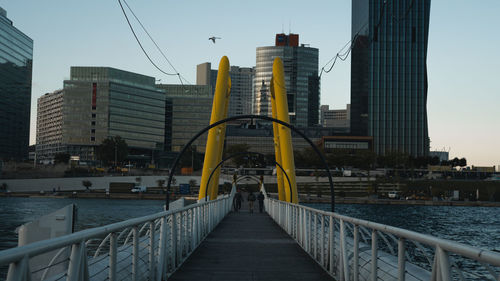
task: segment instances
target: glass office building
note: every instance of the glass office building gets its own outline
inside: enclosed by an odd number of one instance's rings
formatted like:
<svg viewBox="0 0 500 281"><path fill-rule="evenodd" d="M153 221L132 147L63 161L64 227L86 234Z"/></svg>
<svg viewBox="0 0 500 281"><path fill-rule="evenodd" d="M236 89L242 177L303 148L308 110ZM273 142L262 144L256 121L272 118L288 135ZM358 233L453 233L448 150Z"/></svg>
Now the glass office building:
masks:
<svg viewBox="0 0 500 281"><path fill-rule="evenodd" d="M13 26L12 21L8 19L6 11L0 8L0 160L19 160L26 159L28 155L30 124L31 91L32 77L33 40Z"/></svg>
<svg viewBox="0 0 500 281"><path fill-rule="evenodd" d="M318 65L319 49L308 47L303 44L299 46L298 34L292 34L288 35L282 34L276 34L276 46L257 47L254 87L254 113L260 115L272 116L271 112L269 87L272 74L272 68L275 57L280 57L283 61L288 104L291 123L299 127L305 127L319 125L319 111L320 99L318 69Z"/></svg>
<svg viewBox="0 0 500 281"><path fill-rule="evenodd" d="M351 86L351 132L355 135L367 135L373 137L375 153L384 154L390 152L401 152L416 156L424 156L429 154L429 143L426 106L427 100L427 67L426 63L430 12L430 0L398 1L352 0L352 36L354 44L352 51Z"/></svg>

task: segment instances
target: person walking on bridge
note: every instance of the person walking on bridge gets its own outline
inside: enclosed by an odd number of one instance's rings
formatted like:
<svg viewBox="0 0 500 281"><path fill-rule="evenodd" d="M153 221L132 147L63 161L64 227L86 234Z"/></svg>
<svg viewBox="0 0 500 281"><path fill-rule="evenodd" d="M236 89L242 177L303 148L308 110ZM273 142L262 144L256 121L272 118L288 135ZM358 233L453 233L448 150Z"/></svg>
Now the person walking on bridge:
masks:
<svg viewBox="0 0 500 281"><path fill-rule="evenodd" d="M261 191L257 197L257 198L259 205L259 212L262 213L263 211L264 203L264 199L265 199L264 195Z"/></svg>
<svg viewBox="0 0 500 281"><path fill-rule="evenodd" d="M243 199L243 197L240 191L241 190L238 190L235 195L233 201L233 205L235 212L238 212L240 208L241 210L241 206Z"/></svg>
<svg viewBox="0 0 500 281"><path fill-rule="evenodd" d="M253 213L253 208L254 202L256 199L256 198L252 191L251 190L247 198L249 207L250 213Z"/></svg>

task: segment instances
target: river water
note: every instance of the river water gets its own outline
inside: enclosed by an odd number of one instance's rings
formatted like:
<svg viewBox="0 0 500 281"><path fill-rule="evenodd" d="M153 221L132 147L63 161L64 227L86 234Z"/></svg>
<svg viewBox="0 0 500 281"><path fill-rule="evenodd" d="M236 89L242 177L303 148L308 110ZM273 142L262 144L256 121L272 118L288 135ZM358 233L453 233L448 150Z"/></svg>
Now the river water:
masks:
<svg viewBox="0 0 500 281"><path fill-rule="evenodd" d="M336 213L389 225L448 239L484 249L495 250L500 250L500 208L490 207L423 206L385 205L354 205L347 204L336 206ZM17 235L14 230L21 225L72 203L77 204L78 212L76 230L80 230L147 215L163 210L164 201L144 200L70 199L38 198L0 198L0 251L17 245ZM330 210L330 204L306 204L312 207L324 210Z"/></svg>

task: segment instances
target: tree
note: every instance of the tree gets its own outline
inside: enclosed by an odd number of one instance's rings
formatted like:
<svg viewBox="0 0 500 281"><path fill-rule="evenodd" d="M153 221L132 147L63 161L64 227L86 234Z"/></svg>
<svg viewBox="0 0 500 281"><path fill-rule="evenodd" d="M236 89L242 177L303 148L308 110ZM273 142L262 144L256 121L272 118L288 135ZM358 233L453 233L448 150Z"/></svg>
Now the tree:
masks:
<svg viewBox="0 0 500 281"><path fill-rule="evenodd" d="M58 153L54 155L54 161L57 165L57 163L62 163L67 164L69 162L70 158L70 154L68 153Z"/></svg>
<svg viewBox="0 0 500 281"><path fill-rule="evenodd" d="M197 185L197 181L195 179L191 179L190 181L189 179L189 184L191 187L195 187Z"/></svg>
<svg viewBox="0 0 500 281"><path fill-rule="evenodd" d="M105 139L97 149L97 158L107 164L113 163L117 165L125 160L128 155L128 146L126 142L119 136L115 136L113 137L109 137Z"/></svg>
<svg viewBox="0 0 500 281"><path fill-rule="evenodd" d="M191 146L186 149L186 150L179 161L179 167L192 167L194 171L202 169L203 163L203 159L202 154L197 152L197 147L195 146Z"/></svg>
<svg viewBox="0 0 500 281"><path fill-rule="evenodd" d="M88 180L84 180L83 179L82 184L86 189L88 191L90 191L90 187L92 186L92 182Z"/></svg>
<svg viewBox="0 0 500 281"><path fill-rule="evenodd" d="M242 166L247 163L248 157L249 156L242 153L244 152L248 152L250 147L248 144L234 144L232 145L228 145L224 151L224 155L223 158L228 157L237 153L241 153L241 155L236 156L232 158L231 159L232 162L238 167Z"/></svg>

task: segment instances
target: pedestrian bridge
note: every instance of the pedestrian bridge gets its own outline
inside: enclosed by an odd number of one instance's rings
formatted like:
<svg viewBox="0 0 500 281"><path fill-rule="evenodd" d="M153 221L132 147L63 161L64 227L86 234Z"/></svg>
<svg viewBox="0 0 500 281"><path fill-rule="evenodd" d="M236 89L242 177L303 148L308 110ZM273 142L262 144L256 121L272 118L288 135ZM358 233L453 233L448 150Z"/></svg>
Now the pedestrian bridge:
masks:
<svg viewBox="0 0 500 281"><path fill-rule="evenodd" d="M245 204L240 212L231 211L235 187L232 192L216 200L202 202L155 214L82 231L52 239L38 242L0 252L0 265L8 265L7 280L499 280L500 254L410 231L344 216L278 200L265 195L265 212L249 213ZM52 253L52 258L46 259L44 264L33 265L29 260L46 253Z"/></svg>
<svg viewBox="0 0 500 281"><path fill-rule="evenodd" d="M226 118L230 93L229 62L224 56L219 68L210 125L193 137L185 146L173 164L167 185L166 211L33 243L0 252L0 268L8 268L8 272L0 272L0 279L5 275L7 280L68 280L72 281L89 280L335 280L355 281L362 280L493 280L500 281L500 253L480 249L419 233L344 216L334 212L334 194L332 178L324 158L315 145L299 130L290 125L282 60L276 58L270 83L270 96L273 117L251 115ZM226 121L245 117L266 119L273 122L274 142L277 172L278 194L269 197L262 183L260 187L264 195L265 213L250 213L245 206L241 212L231 212L237 181L235 177L231 193L223 195L218 190L220 166L227 158L222 159ZM306 139L324 164L330 182L332 207L331 212L321 211L298 204L298 198L290 130ZM208 136L198 202L192 205L176 207L169 202L170 184L180 158L193 141L208 130Z"/></svg>

